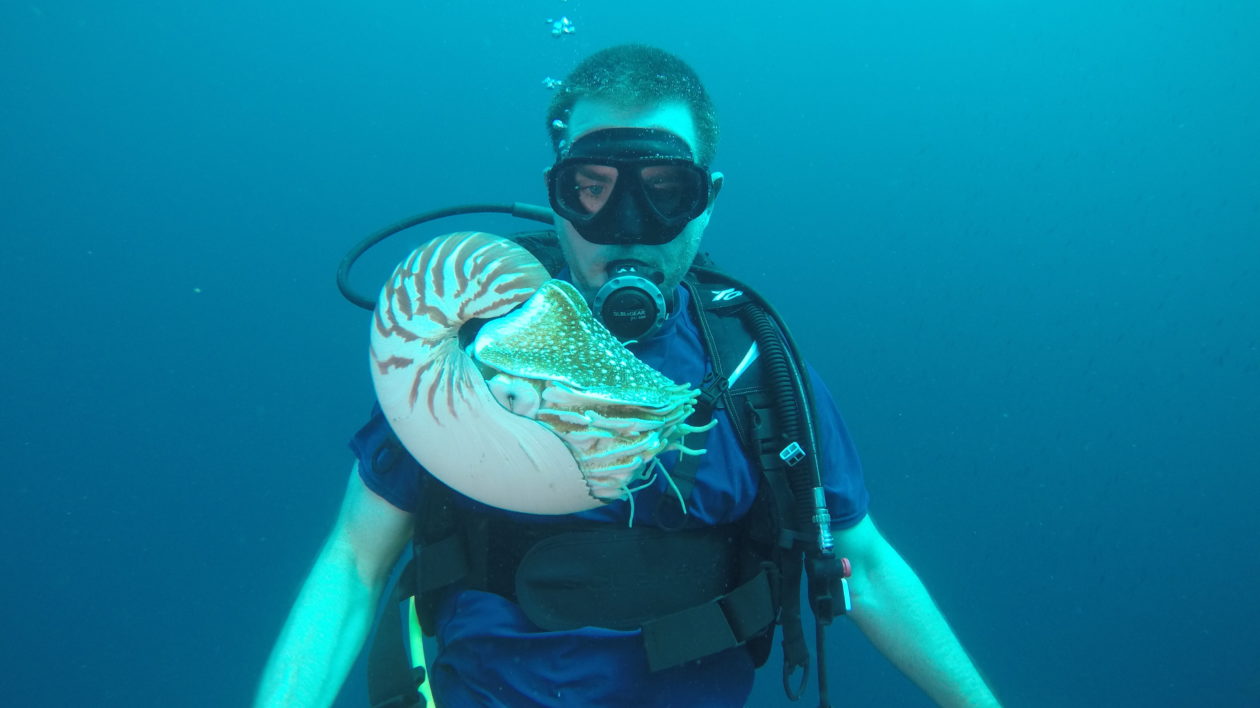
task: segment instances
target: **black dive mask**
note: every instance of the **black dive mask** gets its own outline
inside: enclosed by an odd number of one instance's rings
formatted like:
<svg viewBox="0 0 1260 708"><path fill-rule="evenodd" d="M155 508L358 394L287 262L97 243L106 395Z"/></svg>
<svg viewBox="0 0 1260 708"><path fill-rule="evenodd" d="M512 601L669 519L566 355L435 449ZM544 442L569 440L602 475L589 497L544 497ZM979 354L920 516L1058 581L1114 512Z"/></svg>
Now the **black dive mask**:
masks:
<svg viewBox="0 0 1260 708"><path fill-rule="evenodd" d="M659 286L664 280L664 275L641 262L630 260L620 260L609 263L607 268L609 279L596 293L592 305L595 314L614 336L623 342L643 340L655 333L665 321L667 314L667 304Z"/></svg>
<svg viewBox="0 0 1260 708"><path fill-rule="evenodd" d="M606 245L646 244L661 245L675 239L690 221L702 214L709 204L711 179L709 169L695 164L691 150L683 139L668 131L645 128L609 128L584 135L572 143L548 172L548 188L551 206L556 213L570 222L582 237L592 243Z"/></svg>

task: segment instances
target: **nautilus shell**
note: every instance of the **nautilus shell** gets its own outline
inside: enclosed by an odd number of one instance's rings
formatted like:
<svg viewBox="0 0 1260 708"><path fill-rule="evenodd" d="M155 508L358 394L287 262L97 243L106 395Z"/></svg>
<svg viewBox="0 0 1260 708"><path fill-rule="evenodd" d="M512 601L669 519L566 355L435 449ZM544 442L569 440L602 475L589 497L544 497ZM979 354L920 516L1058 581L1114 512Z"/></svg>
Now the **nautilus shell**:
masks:
<svg viewBox="0 0 1260 708"><path fill-rule="evenodd" d="M383 289L375 311L371 342L372 373L377 395L389 423L408 451L435 476L459 492L493 506L526 513L561 514L586 510L613 499L626 498L661 468L654 458L669 449L699 455L682 444L685 435L698 429L685 423L699 394L643 364L596 320L577 291L566 282L551 279L543 266L521 246L488 233L455 233L429 241L401 263ZM487 320L468 347L460 346L460 328L472 320Z"/></svg>

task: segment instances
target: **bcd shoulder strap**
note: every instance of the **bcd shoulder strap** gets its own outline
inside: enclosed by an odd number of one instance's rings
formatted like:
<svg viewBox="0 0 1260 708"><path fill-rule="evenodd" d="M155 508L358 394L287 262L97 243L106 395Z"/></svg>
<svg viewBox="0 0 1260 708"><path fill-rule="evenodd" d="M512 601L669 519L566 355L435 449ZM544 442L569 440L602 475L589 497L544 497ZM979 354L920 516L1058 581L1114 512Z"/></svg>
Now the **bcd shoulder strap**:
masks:
<svg viewBox="0 0 1260 708"><path fill-rule="evenodd" d="M795 693L786 686L789 667L807 667L809 655L801 619L800 592L804 559L795 541L802 535L796 527L797 503L787 477L787 465L780 455L786 441L766 368L759 359L729 385L721 394L721 404L726 410L744 451L761 471L762 483L747 520L748 542L758 545L777 572L778 623L782 625L785 665L784 682L790 696ZM739 350L753 340L754 319L766 317L747 294L721 277L721 272L706 268L692 271L686 282L698 311L697 321L716 370L733 372ZM762 643L750 645L758 667L767 659L771 636L769 632Z"/></svg>
<svg viewBox="0 0 1260 708"><path fill-rule="evenodd" d="M785 463L779 456L784 440L774 411L775 403L760 357L746 364L750 352L756 355L756 345L750 333L749 319L757 315L756 306L745 293L725 282L715 279L715 271L706 269L704 279L691 274L684 283L690 292L697 311L697 323L713 364L714 372L724 379L716 406L725 409L743 450L762 473L762 479L772 499L773 529L765 529L775 534L765 539L779 548L789 548L792 544L791 532L783 533L794 515L793 498L784 473Z"/></svg>

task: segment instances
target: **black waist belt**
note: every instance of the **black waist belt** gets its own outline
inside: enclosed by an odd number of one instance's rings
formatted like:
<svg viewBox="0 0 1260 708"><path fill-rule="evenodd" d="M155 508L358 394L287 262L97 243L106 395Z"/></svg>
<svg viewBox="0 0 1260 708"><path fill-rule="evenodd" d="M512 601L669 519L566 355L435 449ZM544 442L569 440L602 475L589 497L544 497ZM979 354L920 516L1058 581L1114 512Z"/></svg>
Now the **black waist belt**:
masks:
<svg viewBox="0 0 1260 708"><path fill-rule="evenodd" d="M543 630L560 631L590 626L621 630L642 629L650 670L657 671L734 647L771 630L776 617L773 565L741 569L739 530L736 526L719 526L678 532L651 528L628 529L604 523L578 530L553 530L539 541L536 536L516 559L513 549L527 533L507 535L508 541L490 525L481 526L487 538L475 530L461 544L450 538L417 551L420 581L426 589L444 585L462 575L460 587L491 591L516 601L530 620ZM491 549L482 564L451 546Z"/></svg>

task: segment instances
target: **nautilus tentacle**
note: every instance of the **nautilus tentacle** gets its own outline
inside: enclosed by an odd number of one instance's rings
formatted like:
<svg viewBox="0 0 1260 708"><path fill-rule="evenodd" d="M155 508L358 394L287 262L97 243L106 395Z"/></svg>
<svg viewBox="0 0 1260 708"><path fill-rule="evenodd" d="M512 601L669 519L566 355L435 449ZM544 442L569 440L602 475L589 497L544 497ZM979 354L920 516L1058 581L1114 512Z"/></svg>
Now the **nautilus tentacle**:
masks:
<svg viewBox="0 0 1260 708"><path fill-rule="evenodd" d="M663 469L655 457L665 451L702 454L683 445L684 436L699 429L685 423L699 394L686 385L676 384L638 360L596 320L576 290L567 283L549 279L543 266L520 246L489 234L461 233L435 239L416 251L398 267L381 294L374 318L371 355L378 398L389 422L408 451L439 479L466 495L498 507L531 513L562 514L591 508L603 501L627 497ZM472 318L488 320L466 352L459 344L459 329Z"/></svg>
<svg viewBox="0 0 1260 708"><path fill-rule="evenodd" d="M604 499L623 498L634 489L635 483L647 480L660 465L649 464L663 451L678 450L684 454L701 454L682 445L683 436L700 429L685 424L699 393L684 384L677 384L641 362L596 320L575 288L562 280L543 282L537 293L516 311L484 325L473 346L475 359L489 367L519 379L543 381L536 418L557 433L571 449L594 496Z"/></svg>

